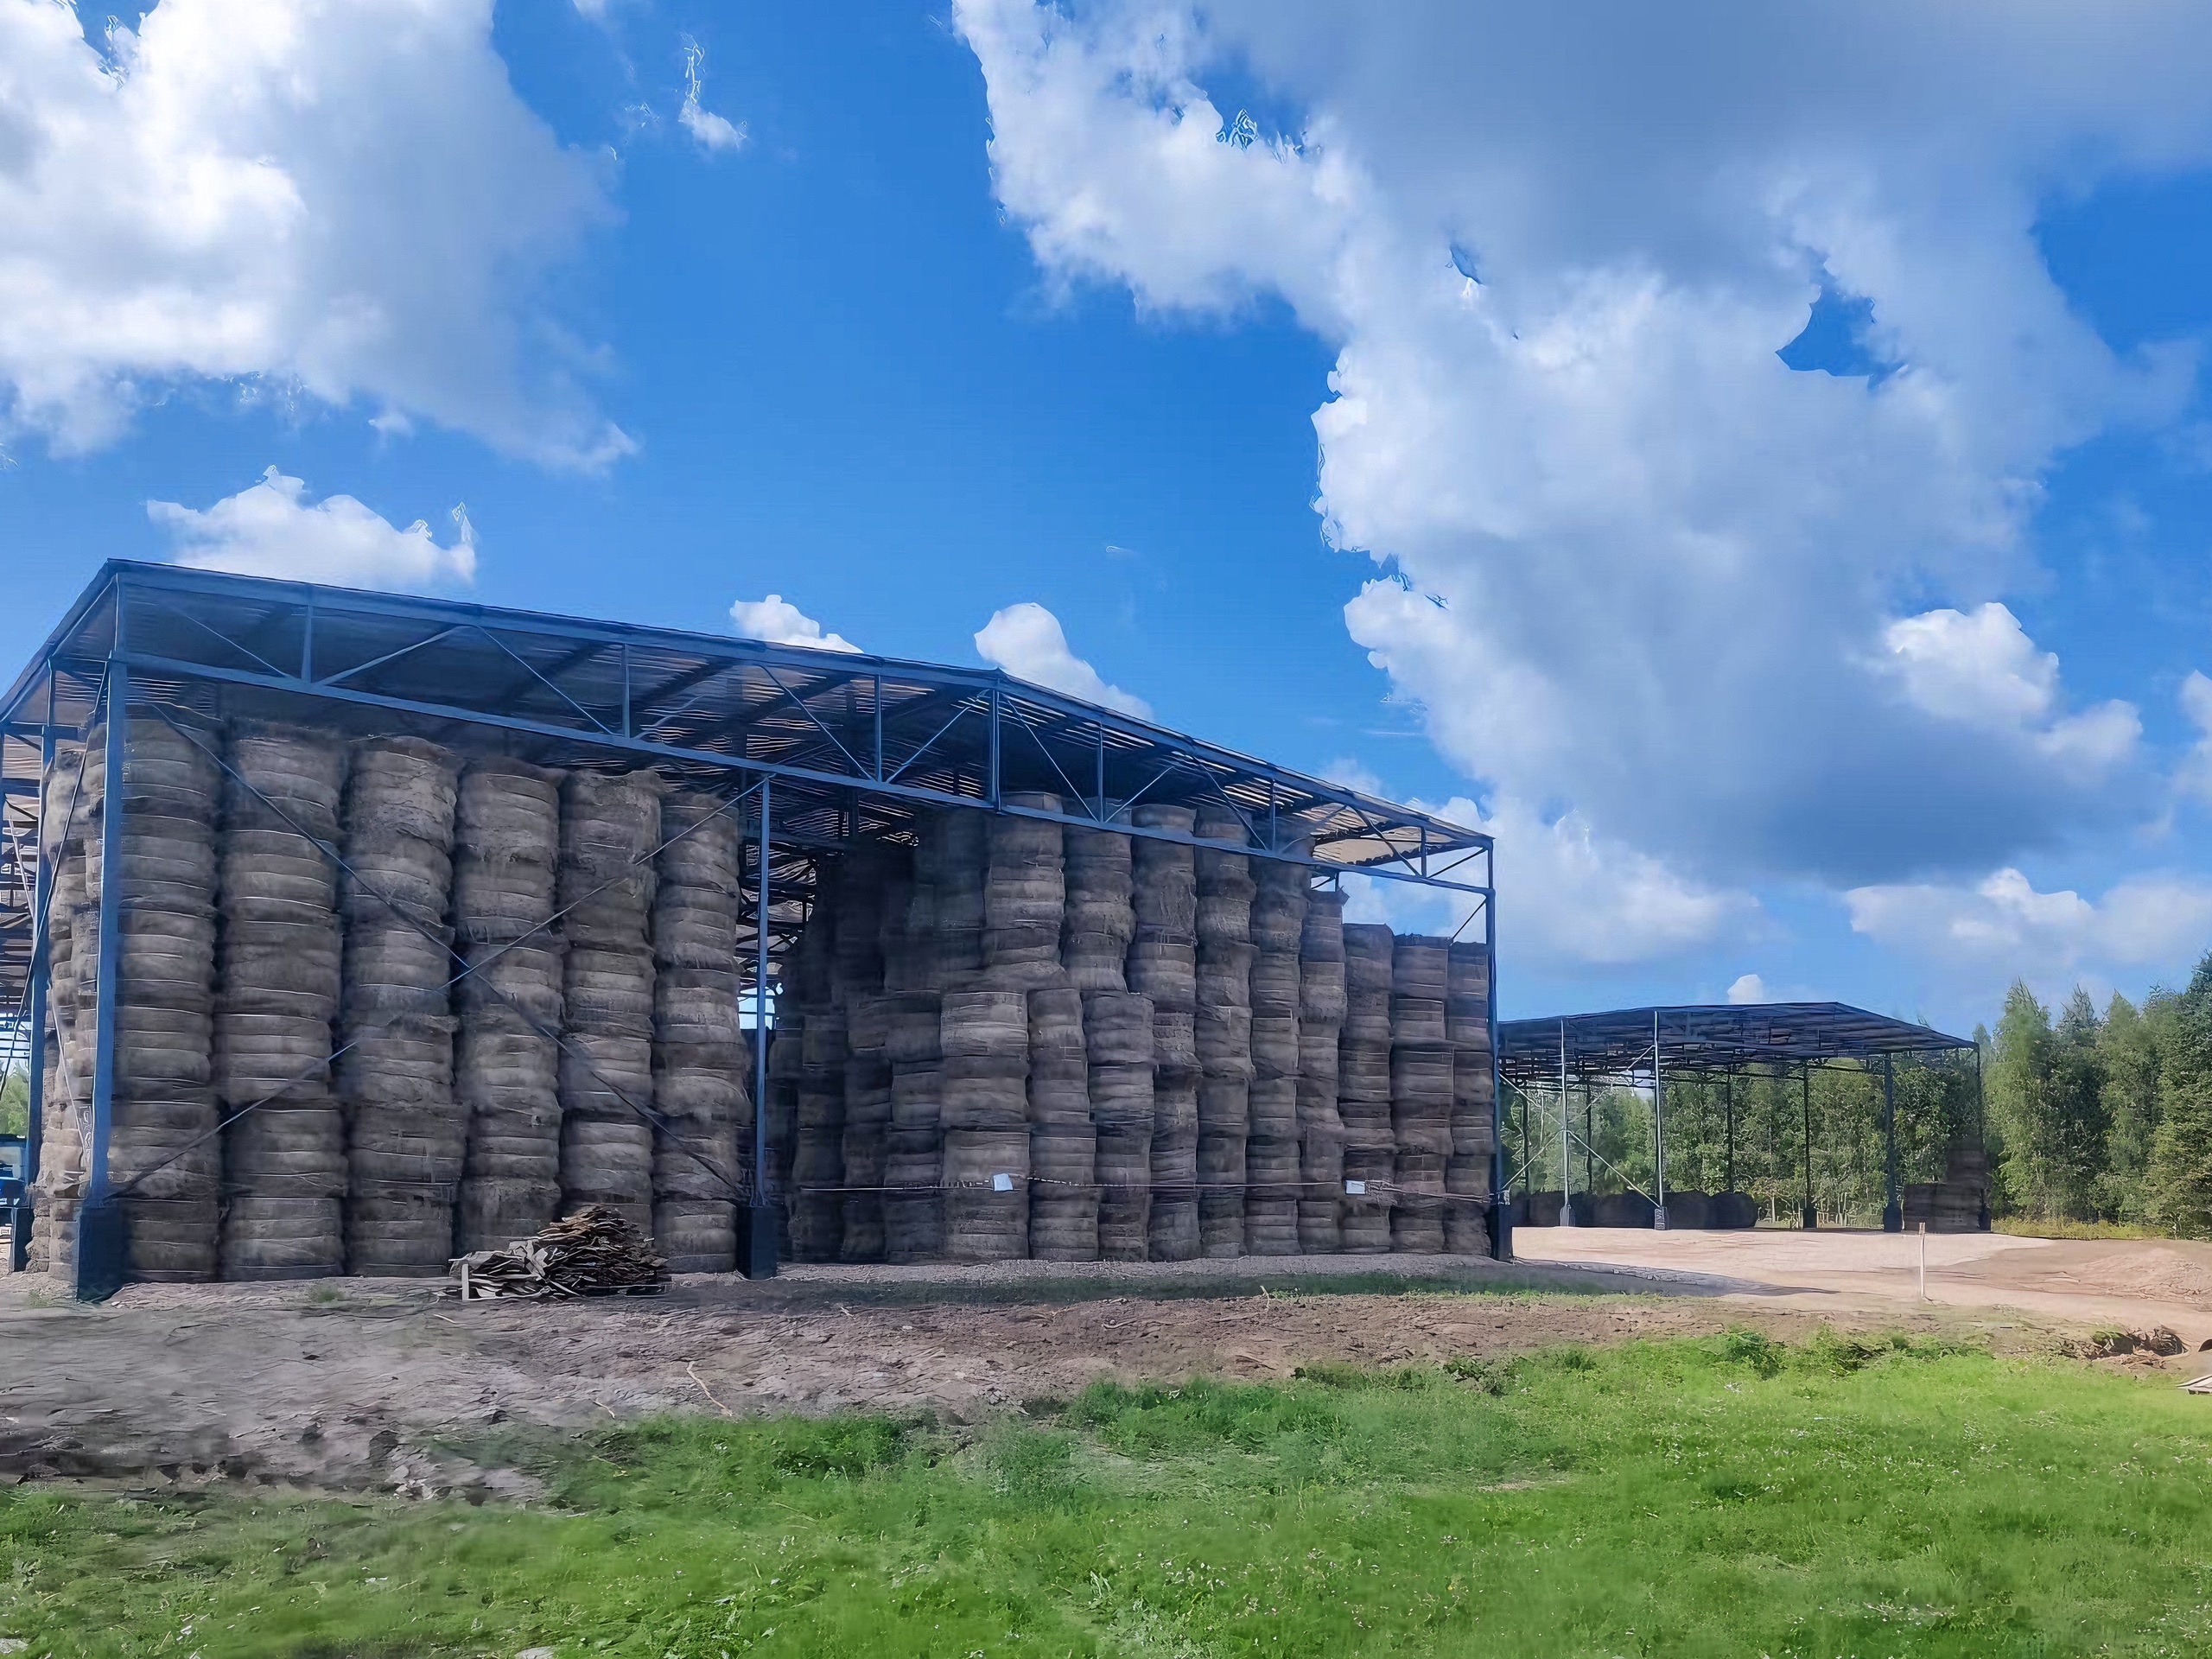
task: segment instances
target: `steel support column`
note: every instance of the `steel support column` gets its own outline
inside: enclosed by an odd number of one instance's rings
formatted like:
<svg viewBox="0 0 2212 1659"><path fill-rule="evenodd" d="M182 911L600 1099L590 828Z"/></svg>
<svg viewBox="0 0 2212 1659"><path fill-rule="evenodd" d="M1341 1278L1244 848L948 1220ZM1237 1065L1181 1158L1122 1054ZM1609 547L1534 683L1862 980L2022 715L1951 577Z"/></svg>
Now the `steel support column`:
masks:
<svg viewBox="0 0 2212 1659"><path fill-rule="evenodd" d="M1810 1097L1810 1065L1808 1062L1801 1069L1802 1086L1804 1198L1802 1216L1802 1226L1808 1230L1815 1230L1819 1224L1815 1195L1813 1166L1813 1123Z"/></svg>
<svg viewBox="0 0 2212 1659"><path fill-rule="evenodd" d="M1883 1087L1885 1150L1885 1201L1883 1215L1883 1229L1889 1232L1902 1232L1903 1229L1892 1056L1883 1055Z"/></svg>
<svg viewBox="0 0 2212 1659"><path fill-rule="evenodd" d="M1666 1202L1664 1131L1663 1127L1663 1070L1661 1045L1661 1014L1655 1008L1653 1019L1653 1046L1652 1049L1655 1162L1655 1230L1666 1230L1669 1225Z"/></svg>

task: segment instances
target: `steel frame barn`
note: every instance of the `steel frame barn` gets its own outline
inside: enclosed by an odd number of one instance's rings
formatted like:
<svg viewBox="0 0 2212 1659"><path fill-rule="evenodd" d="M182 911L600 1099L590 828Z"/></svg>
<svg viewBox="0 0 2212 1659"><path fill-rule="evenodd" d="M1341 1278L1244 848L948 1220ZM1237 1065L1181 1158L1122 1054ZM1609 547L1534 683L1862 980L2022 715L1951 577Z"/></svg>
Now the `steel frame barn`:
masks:
<svg viewBox="0 0 2212 1659"><path fill-rule="evenodd" d="M1664 1093L1667 1075L1732 1078L1754 1069L1784 1077L1795 1069L1802 1083L1805 1116L1803 1225L1818 1224L1813 1196L1810 1078L1815 1069L1845 1069L1881 1061L1886 1163L1884 1229L1903 1230L1892 1062L1897 1055L1966 1052L1974 1054L1975 1128L1979 1139L1984 1122L1980 1053L1974 1041L1839 1002L1649 1007L1504 1021L1497 1027L1502 1167L1504 1164L1503 1088L1520 1093L1526 1110L1539 1110L1534 1090L1557 1096L1563 1195L1571 1186L1566 1166L1576 1135L1567 1108L1570 1087L1621 1083L1652 1094L1656 1225L1666 1226ZM1573 1225L1571 1204L1562 1204L1562 1224ZM1985 1192L1980 1225L1988 1226ZM1500 1193L1511 1185L1501 1173Z"/></svg>
<svg viewBox="0 0 2212 1659"><path fill-rule="evenodd" d="M1198 845L1192 837L1130 823L1130 810L1146 801L1226 802L1250 830L1250 856L1300 864L1332 879L1348 872L1460 893L1496 963L1491 837L1017 679L1004 673L129 562L109 562L0 700L0 1032L27 1048L32 1100L25 1194L36 1174L42 1110L47 930L54 872L38 846L40 780L62 744L85 742L108 708L207 715L226 702L353 734L402 728L433 738L471 728L496 730L518 752L548 765L650 764L671 779L721 792L746 831L751 1001L804 921L820 858L862 838L909 838L918 808L963 806ZM114 1011L105 994L98 1009L85 1226L108 1201L106 1157L113 1087ZM1057 814L1007 802L1020 791L1052 792L1067 804ZM107 721L110 776L119 776L124 721ZM778 1198L754 1173L747 1196L756 1212ZM765 1111L756 1111L752 1170L764 1171ZM754 1044L754 1100L765 1099L766 1044ZM111 869L120 814L109 812L100 831ZM29 1236L27 1201L16 1208L17 1266ZM102 934L115 928L113 883L102 897ZM1492 1158L1492 1198L1503 1192L1503 1147Z"/></svg>

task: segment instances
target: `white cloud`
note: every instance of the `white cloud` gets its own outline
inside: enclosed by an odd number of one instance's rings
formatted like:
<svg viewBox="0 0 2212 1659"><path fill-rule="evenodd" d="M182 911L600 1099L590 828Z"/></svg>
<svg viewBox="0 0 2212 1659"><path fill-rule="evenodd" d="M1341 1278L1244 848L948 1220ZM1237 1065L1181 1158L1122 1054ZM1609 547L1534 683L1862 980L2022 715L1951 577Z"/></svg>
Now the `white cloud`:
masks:
<svg viewBox="0 0 2212 1659"><path fill-rule="evenodd" d="M1887 945L1967 970L1981 970L1994 984L2020 976L2038 985L2062 987L2083 971L2183 972L2212 938L2212 883L2187 875L2147 874L2124 879L2094 900L2073 890L2039 892L2020 870L2007 867L1974 884L1901 884L1857 887L1844 895L1853 930Z"/></svg>
<svg viewBox="0 0 2212 1659"><path fill-rule="evenodd" d="M776 594L758 601L735 601L730 607L731 617L739 634L762 641L847 653L858 653L861 649L836 632L825 633L820 624Z"/></svg>
<svg viewBox="0 0 2212 1659"><path fill-rule="evenodd" d="M193 568L368 588L423 589L472 583L476 570L476 543L464 506L452 509L457 534L451 544L441 547L423 519L400 530L352 496L340 494L310 502L302 480L283 475L272 465L258 483L202 511L165 501L148 501L148 515L173 541L172 562Z"/></svg>
<svg viewBox="0 0 2212 1659"><path fill-rule="evenodd" d="M679 124L709 152L734 151L742 148L747 141L747 127L705 109L701 102L702 73L705 50L688 37L683 45L685 65L685 92L678 116Z"/></svg>
<svg viewBox="0 0 2212 1659"><path fill-rule="evenodd" d="M2032 235L2039 200L2127 168L2212 162L2212 38L2182 9L2144 6L2088 41L2064 8L1999 3L1656 10L1626 0L1588 9L1434 3L1357 9L1292 0L1099 3L1074 21L1022 0L957 0L955 20L986 75L995 190L1052 281L1122 283L1149 310L1217 310L1277 294L1337 353L1330 400L1319 410L1320 507L1332 537L1393 568L1346 607L1347 624L1463 772L1521 801L1563 802L1684 871L1862 881L1990 864L2135 802L2133 711L2122 703L2068 714L2052 682L2037 715L1996 733L1901 696L1888 633L1907 600L1956 596L1962 620L2031 566L2026 531L2053 457L2116 422L2162 419L2184 399L2194 370L2177 350L2120 359L2065 302ZM1872 302L1866 347L1893 371L1877 378L1793 371L1778 360L1824 283ZM1230 78L1288 116L1297 142L1220 143L1236 104L1208 90ZM2037 695L2037 658L2029 652L1981 696Z"/></svg>
<svg viewBox="0 0 2212 1659"><path fill-rule="evenodd" d="M1548 819L1516 799L1501 799L1487 815L1467 797L1440 803L1410 802L1419 810L1496 837L1494 879L1501 897L1500 957L1513 970L1612 967L1676 959L1748 935L1763 924L1760 906L1748 892L1703 884L1631 846L1599 836L1577 813ZM1472 901L1446 891L1378 880L1348 878L1350 918L1387 922L1402 930L1453 934L1468 915ZM1341 763L1329 773L1332 779L1391 798L1370 772Z"/></svg>
<svg viewBox="0 0 2212 1659"><path fill-rule="evenodd" d="M1144 700L1104 681L1090 663L1072 654L1057 616L1039 603L1023 602L996 611L974 639L976 649L984 660L1022 679L1140 718L1149 719L1153 711Z"/></svg>
<svg viewBox="0 0 2212 1659"><path fill-rule="evenodd" d="M2178 696L2183 713L2199 735L2177 772L2176 785L2182 791L2212 802L2212 679L2193 669L2183 682Z"/></svg>
<svg viewBox="0 0 2212 1659"><path fill-rule="evenodd" d="M1757 972L1747 972L1738 976L1726 989L1726 1001L1732 1005L1753 1005L1764 1003L1771 1000L1764 980Z"/></svg>
<svg viewBox="0 0 2212 1659"><path fill-rule="evenodd" d="M77 13L55 0L0 0L0 427L41 433L60 451L111 442L141 405L180 384L232 383L251 396L264 382L331 406L467 430L507 453L562 467L598 468L631 451L632 442L596 412L578 382L585 353L544 311L543 280L611 211L592 162L563 146L516 95L492 41L493 0L161 0L133 30L111 27L105 52L85 39Z"/></svg>
<svg viewBox="0 0 2212 1659"><path fill-rule="evenodd" d="M2059 701L2059 670L2056 654L2038 652L2007 606L1992 601L1968 613L1943 607L1891 622L1883 634L1892 667L1910 700L1929 715L1997 736L2024 737L2041 752L2093 779L2130 758L2141 734L2140 717L2132 704L2111 701L2079 714L2054 717Z"/></svg>

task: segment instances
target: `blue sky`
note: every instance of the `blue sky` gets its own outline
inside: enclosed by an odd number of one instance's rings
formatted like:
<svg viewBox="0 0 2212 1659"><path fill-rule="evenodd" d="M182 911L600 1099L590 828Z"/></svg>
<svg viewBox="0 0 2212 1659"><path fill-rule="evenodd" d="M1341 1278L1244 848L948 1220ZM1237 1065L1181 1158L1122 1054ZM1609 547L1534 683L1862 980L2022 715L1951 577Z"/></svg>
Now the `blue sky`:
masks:
<svg viewBox="0 0 2212 1659"><path fill-rule="evenodd" d="M1632 5L1592 36L1512 8L1091 4L1057 13L1011 0L828 9L657 4L247 6L168 0L89 37L54 0L0 0L0 217L25 255L0 280L0 517L12 577L0 652L20 662L103 557L187 557L709 630L770 596L874 652L970 662L995 613L1039 605L986 639L1010 669L1141 697L1166 723L1488 823L1499 835L1507 1012L1767 992L1824 995L1971 1026L2018 973L2046 992L2176 981L2212 941L2212 881L2200 835L2212 789L2207 601L2212 435L2199 361L2212 294L2212 37L2183 7L2128 7L2086 42L2058 7L1806 8L1788 23L1694 5L1649 40ZM1257 142L1217 142L1246 110Z"/></svg>

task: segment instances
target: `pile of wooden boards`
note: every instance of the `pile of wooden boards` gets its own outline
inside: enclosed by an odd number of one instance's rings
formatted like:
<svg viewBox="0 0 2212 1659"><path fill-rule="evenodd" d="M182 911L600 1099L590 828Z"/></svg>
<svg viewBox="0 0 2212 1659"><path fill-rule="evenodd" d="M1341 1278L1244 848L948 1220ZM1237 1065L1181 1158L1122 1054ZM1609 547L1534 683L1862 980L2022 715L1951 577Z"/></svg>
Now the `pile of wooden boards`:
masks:
<svg viewBox="0 0 2212 1659"><path fill-rule="evenodd" d="M588 1205L503 1249L473 1252L453 1260L448 1271L454 1282L448 1292L462 1300L532 1299L620 1294L651 1294L664 1289L670 1280L669 1268L647 1234L616 1210L603 1205Z"/></svg>

